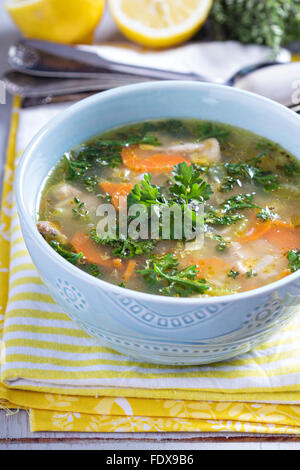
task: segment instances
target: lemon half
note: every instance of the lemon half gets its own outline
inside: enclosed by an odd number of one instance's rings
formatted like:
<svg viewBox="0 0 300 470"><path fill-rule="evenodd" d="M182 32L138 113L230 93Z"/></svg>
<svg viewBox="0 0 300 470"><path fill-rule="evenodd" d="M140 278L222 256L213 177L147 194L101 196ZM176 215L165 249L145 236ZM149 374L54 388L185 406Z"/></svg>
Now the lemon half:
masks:
<svg viewBox="0 0 300 470"><path fill-rule="evenodd" d="M197 31L207 18L212 4L212 0L109 0L109 4L110 10L116 22L125 36L134 41L147 47L160 48L171 46L178 44L190 38Z"/></svg>
<svg viewBox="0 0 300 470"><path fill-rule="evenodd" d="M93 32L99 21L102 15L105 3L105 0L10 0L5 3L5 7L16 24L26 37L52 41L69 44L84 42L91 42Z"/></svg>

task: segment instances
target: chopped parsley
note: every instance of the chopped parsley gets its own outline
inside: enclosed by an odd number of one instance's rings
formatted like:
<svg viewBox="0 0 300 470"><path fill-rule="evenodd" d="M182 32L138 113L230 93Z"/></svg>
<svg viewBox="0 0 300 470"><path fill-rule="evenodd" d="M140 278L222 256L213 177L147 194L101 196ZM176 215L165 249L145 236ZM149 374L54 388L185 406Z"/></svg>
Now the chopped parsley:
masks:
<svg viewBox="0 0 300 470"><path fill-rule="evenodd" d="M257 275L257 273L251 269L247 272L246 273L246 278L250 278L258 276Z"/></svg>
<svg viewBox="0 0 300 470"><path fill-rule="evenodd" d="M239 194L228 199L218 208L211 208L206 212L205 216L205 220L206 224L227 226L228 225L236 224L240 220L245 217L237 211L250 208L248 209L259 208L254 204L253 199L255 194Z"/></svg>
<svg viewBox="0 0 300 470"><path fill-rule="evenodd" d="M289 177L291 177L296 176L300 174L300 167L297 163L293 162L291 162L284 165L283 165L282 169L285 175Z"/></svg>
<svg viewBox="0 0 300 470"><path fill-rule="evenodd" d="M151 290L162 295L170 296L187 297L195 293L204 294L209 288L209 284L203 279L197 279L197 270L195 265L189 266L181 270L178 267L178 258L169 253L162 256L151 256L143 270L139 270L138 273L142 274L149 286Z"/></svg>
<svg viewBox="0 0 300 470"><path fill-rule="evenodd" d="M174 180L169 189L169 191L175 199L176 203L185 204L192 202L201 204L209 199L213 192L211 186L201 178L201 173L194 165L189 165L185 162L175 165L172 175Z"/></svg>
<svg viewBox="0 0 300 470"><path fill-rule="evenodd" d="M214 240L218 242L217 245L217 251L219 251L221 252L228 248L231 244L231 241L227 239L225 239L219 234L215 234L207 231L206 236L209 238Z"/></svg>
<svg viewBox="0 0 300 470"><path fill-rule="evenodd" d="M266 208L262 208L256 215L257 218L262 222L264 222L272 220L276 217L276 214L268 207L264 207Z"/></svg>
<svg viewBox="0 0 300 470"><path fill-rule="evenodd" d="M92 264L86 264L81 267L89 274L97 278L102 277L102 274L99 268L96 264L90 263Z"/></svg>
<svg viewBox="0 0 300 470"><path fill-rule="evenodd" d="M223 181L220 187L220 192L230 192L237 184L241 185L241 181L246 180L255 183L263 188L267 192L273 191L279 188L279 180L277 175L268 170L266 170L260 167L262 157L266 155L266 152L261 152L260 154L248 162L230 163L224 163L224 169L226 170L227 176Z"/></svg>
<svg viewBox="0 0 300 470"><path fill-rule="evenodd" d="M230 213L239 210L250 208L250 209L257 208L259 207L253 203L253 199L255 194L254 193L252 194L240 194L232 197L226 200L221 206L225 211L226 213Z"/></svg>
<svg viewBox="0 0 300 470"><path fill-rule="evenodd" d="M73 202L75 205L75 209L74 207L72 208L73 216L77 218L84 218L86 219L88 215L88 211L85 208L85 203L81 201L80 200L79 198L75 197L74 196Z"/></svg>
<svg viewBox="0 0 300 470"><path fill-rule="evenodd" d="M100 238L94 229L91 233L91 238L97 243L106 246L111 247L112 251L112 255L117 257L126 258L133 257L150 253L154 249L156 242L153 240L134 240L129 238L127 239L115 239L106 237Z"/></svg>
<svg viewBox="0 0 300 470"><path fill-rule="evenodd" d="M233 269L232 268L228 274L228 278L229 277L235 280L240 274L240 272L238 271L236 271Z"/></svg>
<svg viewBox="0 0 300 470"><path fill-rule="evenodd" d="M152 177L151 174L145 174L143 179L140 184L136 184L129 194L127 198L128 207L134 204L142 204L147 207L151 207L153 205L157 204L162 205L167 204L167 200L163 195L160 187L152 184L151 181Z"/></svg>
<svg viewBox="0 0 300 470"><path fill-rule="evenodd" d="M287 252L287 256L289 263L288 265L292 273L293 273L299 270L300 268L300 249L295 249Z"/></svg>
<svg viewBox="0 0 300 470"><path fill-rule="evenodd" d="M77 253L71 252L68 248L57 241L53 240L49 242L49 243L52 248L63 257L72 264L77 265L82 258L83 258L83 254L81 252Z"/></svg>
<svg viewBox="0 0 300 470"><path fill-rule="evenodd" d="M195 132L196 136L198 134L197 140L200 141L205 140L211 138L215 138L219 140L221 140L225 138L229 135L229 131L223 127L215 123L211 122L201 122L197 127Z"/></svg>

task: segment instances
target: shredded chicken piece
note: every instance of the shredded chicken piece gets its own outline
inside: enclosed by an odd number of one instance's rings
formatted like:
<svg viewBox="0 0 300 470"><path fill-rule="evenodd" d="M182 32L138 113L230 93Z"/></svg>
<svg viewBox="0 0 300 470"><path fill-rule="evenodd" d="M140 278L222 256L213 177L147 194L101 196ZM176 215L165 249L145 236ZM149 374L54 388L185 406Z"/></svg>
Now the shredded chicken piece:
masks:
<svg viewBox="0 0 300 470"><path fill-rule="evenodd" d="M59 242L65 245L68 241L66 236L57 228L53 222L47 221L41 221L37 223L37 227L40 233L45 237L55 239Z"/></svg>
<svg viewBox="0 0 300 470"><path fill-rule="evenodd" d="M72 200L76 197L81 201L85 203L85 208L90 211L94 209L95 210L99 204L99 199L93 195L90 195L67 183L59 183L53 187L49 193L49 197L54 199L53 200L57 203L55 207L59 209L69 205Z"/></svg>
<svg viewBox="0 0 300 470"><path fill-rule="evenodd" d="M190 157L193 163L206 164L215 163L221 160L221 155L220 146L218 140L214 138L210 138L198 143L187 143L174 145L170 146L156 147L156 151L160 152L164 151L170 153L178 153L183 154Z"/></svg>

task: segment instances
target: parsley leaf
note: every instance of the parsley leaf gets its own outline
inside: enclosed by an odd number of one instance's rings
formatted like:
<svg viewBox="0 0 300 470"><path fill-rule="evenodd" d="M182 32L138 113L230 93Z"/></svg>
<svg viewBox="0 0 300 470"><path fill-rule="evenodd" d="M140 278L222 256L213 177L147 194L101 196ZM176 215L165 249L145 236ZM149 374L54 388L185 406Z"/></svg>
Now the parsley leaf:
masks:
<svg viewBox="0 0 300 470"><path fill-rule="evenodd" d="M232 268L228 274L228 278L229 277L235 280L240 274L240 272L236 271L233 269Z"/></svg>
<svg viewBox="0 0 300 470"><path fill-rule="evenodd" d="M90 263L92 264L88 264L82 265L83 270L94 277L101 277L103 276L99 268L96 264Z"/></svg>
<svg viewBox="0 0 300 470"><path fill-rule="evenodd" d="M290 250L287 254L289 265L288 265L292 273L295 272L300 269L300 249L293 249L295 250Z"/></svg>
<svg viewBox="0 0 300 470"><path fill-rule="evenodd" d="M52 240L49 244L53 249L68 261L73 264L77 265L79 261L83 256L82 252L78 253L70 252L68 248L57 241L56 240Z"/></svg>
<svg viewBox="0 0 300 470"><path fill-rule="evenodd" d="M251 278L257 276L257 274L254 270L253 272L253 269L251 269L247 272L246 273L246 278Z"/></svg>
<svg viewBox="0 0 300 470"><path fill-rule="evenodd" d="M252 194L240 194L232 197L226 200L220 207L224 208L226 213L249 208L260 208L252 202L255 194L254 193Z"/></svg>
<svg viewBox="0 0 300 470"><path fill-rule="evenodd" d="M255 216L263 222L264 222L271 220L275 220L273 219L277 216L276 215L273 211L272 212L268 206L266 207L261 209Z"/></svg>
<svg viewBox="0 0 300 470"><path fill-rule="evenodd" d="M93 175L86 177L83 181L85 187L88 192L94 192L95 189L98 188L98 178L96 175Z"/></svg>
<svg viewBox="0 0 300 470"><path fill-rule="evenodd" d="M212 233L207 231L206 236L209 238L218 242L217 245L217 251L219 251L221 252L228 248L231 244L231 241L227 239L226 239L219 234Z"/></svg>
<svg viewBox="0 0 300 470"><path fill-rule="evenodd" d="M229 131L223 127L215 123L211 122L203 122L198 125L195 134L199 136L198 137L197 140L200 141L211 138L215 138L221 140L228 136L229 135Z"/></svg>
<svg viewBox="0 0 300 470"><path fill-rule="evenodd" d="M228 199L221 205L219 209L211 208L207 211L204 218L206 224L227 226L234 224L245 217L239 213L235 213L236 211L249 208L259 208L253 202L254 194L239 194Z"/></svg>
<svg viewBox="0 0 300 470"><path fill-rule="evenodd" d="M282 168L285 175L289 177L291 177L296 176L300 174L300 167L297 163L293 162L289 162L291 163L284 164Z"/></svg>
<svg viewBox="0 0 300 470"><path fill-rule="evenodd" d="M238 213L239 214L227 214L222 211L218 209L210 209L205 215L205 222L206 224L217 225L226 226L235 224L243 218L244 218L244 216Z"/></svg>
<svg viewBox="0 0 300 470"><path fill-rule="evenodd" d="M75 205L75 209L74 207L72 208L73 216L73 217L78 218L85 219L87 222L89 218L88 215L88 210L85 209L85 203L81 201L80 200L79 198L75 197L74 196L73 202Z"/></svg>
<svg viewBox="0 0 300 470"><path fill-rule="evenodd" d="M232 163L225 163L224 167L227 173L227 176L224 180L220 188L220 191L225 192L231 191L235 185L239 184L243 180L247 180L255 183L263 187L266 192L269 192L278 189L279 185L279 181L277 175L268 170L265 170L260 167L261 159L266 153L262 151L258 156L248 162Z"/></svg>
<svg viewBox="0 0 300 470"><path fill-rule="evenodd" d="M151 181L152 177L150 173L144 175L144 179L142 180L140 184L136 184L129 194L127 198L128 207L134 204L142 204L147 207L151 207L151 205L157 204L161 205L162 204L166 204L167 202L165 198L162 194L160 187L152 184Z"/></svg>
<svg viewBox="0 0 300 470"><path fill-rule="evenodd" d="M201 178L201 172L197 168L192 165L188 166L186 161L175 166L172 174L174 179L174 183L170 186L169 190L171 194L175 197L177 203L186 204L192 201L193 202L202 203L208 200L213 192L211 186Z"/></svg>
<svg viewBox="0 0 300 470"><path fill-rule="evenodd" d="M67 155L64 155L64 162L66 165L67 170L66 179L69 181L73 181L78 179L82 177L90 167L90 165L88 161L84 158L78 161L68 157Z"/></svg>
<svg viewBox="0 0 300 470"><path fill-rule="evenodd" d="M126 258L133 257L141 255L150 253L154 249L155 245L155 240L134 240L129 238L127 239L114 239L106 237L102 238L98 236L94 229L91 233L91 237L95 242L112 248L112 254L117 257Z"/></svg>
<svg viewBox="0 0 300 470"><path fill-rule="evenodd" d="M149 285L155 292L163 295L185 297L189 296L195 293L204 294L209 287L208 283L203 279L197 279L197 270L195 265L186 268L181 270L178 269L178 258L169 253L162 256L151 256L149 260L147 260L145 268L136 272L142 275Z"/></svg>

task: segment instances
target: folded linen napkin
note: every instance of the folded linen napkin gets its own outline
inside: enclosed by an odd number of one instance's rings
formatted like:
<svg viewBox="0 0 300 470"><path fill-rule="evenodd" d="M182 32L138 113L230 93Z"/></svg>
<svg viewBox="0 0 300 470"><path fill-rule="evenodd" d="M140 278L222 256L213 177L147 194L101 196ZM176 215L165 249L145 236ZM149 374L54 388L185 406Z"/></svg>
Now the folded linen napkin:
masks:
<svg viewBox="0 0 300 470"><path fill-rule="evenodd" d="M99 57L120 64L147 67L168 71L194 74L206 77L208 81L224 83L242 68L254 65L271 60L272 52L270 48L265 46L251 45L245 45L235 41L227 41L193 42L163 50L150 50L126 42L114 43L105 43L89 45L80 45L76 47L83 51L96 53ZM287 49L281 49L275 60L285 63L290 62L291 54Z"/></svg>
<svg viewBox="0 0 300 470"><path fill-rule="evenodd" d="M173 367L152 365L139 363L117 352L100 346L77 327L51 298L37 273L26 249L22 238L12 193L13 171L14 160L40 126L66 106L62 104L21 110L19 125L17 129L18 112L16 100L5 178L1 223L0 251L1 255L1 287L9 280L8 300L7 307L2 303L2 313L5 309L4 335L1 344L1 373L0 398L19 406L32 409L31 424L33 430L113 431L163 431L182 430L263 432L299 434L300 405L300 314L293 322L263 345L237 359L212 366L192 367ZM0 299L5 302L5 288Z"/></svg>

